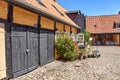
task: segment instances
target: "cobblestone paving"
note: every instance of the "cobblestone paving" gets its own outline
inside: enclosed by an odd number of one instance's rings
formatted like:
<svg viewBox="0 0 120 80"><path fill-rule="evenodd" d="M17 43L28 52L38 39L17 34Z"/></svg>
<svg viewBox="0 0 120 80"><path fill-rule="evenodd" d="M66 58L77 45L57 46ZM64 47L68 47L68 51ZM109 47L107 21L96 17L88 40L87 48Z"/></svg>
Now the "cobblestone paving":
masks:
<svg viewBox="0 0 120 80"><path fill-rule="evenodd" d="M37 69L29 73L19 77L15 79L12 80L120 80L120 47L114 46L100 46L98 49L100 50L101 56L100 58L89 58L82 60L78 60L70 62L70 61L65 62L59 61L55 61L42 67L40 67Z"/></svg>

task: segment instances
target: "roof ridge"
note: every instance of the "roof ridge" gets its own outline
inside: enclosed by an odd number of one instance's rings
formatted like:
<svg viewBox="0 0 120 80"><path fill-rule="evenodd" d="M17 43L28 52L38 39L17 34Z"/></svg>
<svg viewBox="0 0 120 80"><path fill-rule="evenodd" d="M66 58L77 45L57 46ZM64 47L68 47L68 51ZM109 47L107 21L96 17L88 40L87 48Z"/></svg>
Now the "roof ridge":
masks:
<svg viewBox="0 0 120 80"><path fill-rule="evenodd" d="M97 17L108 16L119 16L119 14L112 14L110 15L101 15L89 16L86 17Z"/></svg>

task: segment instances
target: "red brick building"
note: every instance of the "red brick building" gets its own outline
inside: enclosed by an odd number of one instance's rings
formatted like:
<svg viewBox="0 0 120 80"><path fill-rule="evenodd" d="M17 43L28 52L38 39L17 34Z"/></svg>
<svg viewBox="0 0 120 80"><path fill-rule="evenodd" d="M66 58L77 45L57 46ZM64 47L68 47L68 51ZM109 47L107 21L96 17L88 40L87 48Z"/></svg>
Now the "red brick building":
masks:
<svg viewBox="0 0 120 80"><path fill-rule="evenodd" d="M120 45L120 12L119 14L111 15L94 16L87 16L86 19L86 28L91 34L93 40L93 44L96 45L96 44L105 45Z"/></svg>

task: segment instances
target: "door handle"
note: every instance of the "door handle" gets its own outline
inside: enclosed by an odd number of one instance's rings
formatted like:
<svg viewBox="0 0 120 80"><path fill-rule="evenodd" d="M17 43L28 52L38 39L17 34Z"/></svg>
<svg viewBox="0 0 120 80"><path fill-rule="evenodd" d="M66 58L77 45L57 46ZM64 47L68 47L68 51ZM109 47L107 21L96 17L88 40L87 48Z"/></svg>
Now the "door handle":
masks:
<svg viewBox="0 0 120 80"><path fill-rule="evenodd" d="M29 52L29 49L26 49L26 54L30 53Z"/></svg>
<svg viewBox="0 0 120 80"><path fill-rule="evenodd" d="M26 52L29 52L31 50L27 49Z"/></svg>

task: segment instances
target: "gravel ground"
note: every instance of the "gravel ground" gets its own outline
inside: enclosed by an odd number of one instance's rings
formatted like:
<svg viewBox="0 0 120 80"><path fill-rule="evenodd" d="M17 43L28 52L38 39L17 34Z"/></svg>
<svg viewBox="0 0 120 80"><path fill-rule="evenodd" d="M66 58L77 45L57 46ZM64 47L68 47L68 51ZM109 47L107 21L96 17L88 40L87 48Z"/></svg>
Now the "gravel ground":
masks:
<svg viewBox="0 0 120 80"><path fill-rule="evenodd" d="M99 48L101 55L101 57L99 58L89 58L82 60L70 61L72 62L68 61L67 62L57 61L57 60L53 62L42 67L40 67L37 69L29 73L14 79L12 80L120 80L120 47L116 46L100 46Z"/></svg>

